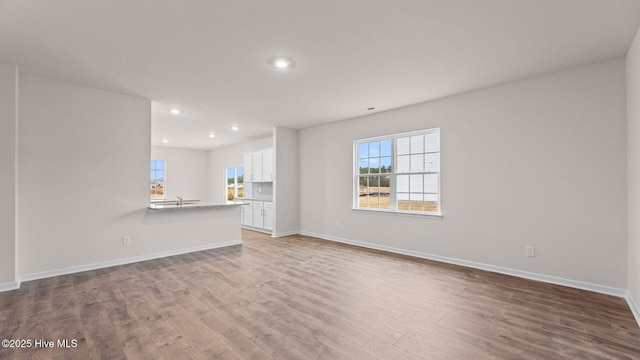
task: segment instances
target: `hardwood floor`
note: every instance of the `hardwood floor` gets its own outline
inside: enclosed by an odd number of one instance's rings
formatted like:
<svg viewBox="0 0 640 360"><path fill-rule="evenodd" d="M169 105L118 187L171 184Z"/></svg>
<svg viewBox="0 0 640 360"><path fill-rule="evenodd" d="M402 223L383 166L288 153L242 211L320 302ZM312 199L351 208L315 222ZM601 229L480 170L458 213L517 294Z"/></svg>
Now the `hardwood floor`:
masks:
<svg viewBox="0 0 640 360"><path fill-rule="evenodd" d="M31 348L0 349L2 359L353 359L640 359L640 331L624 299L477 270L341 245L302 236L273 239L257 232L243 231L244 245L200 252L24 283L19 290L0 293L0 338L32 340ZM75 348L34 348L35 339L78 341Z"/></svg>

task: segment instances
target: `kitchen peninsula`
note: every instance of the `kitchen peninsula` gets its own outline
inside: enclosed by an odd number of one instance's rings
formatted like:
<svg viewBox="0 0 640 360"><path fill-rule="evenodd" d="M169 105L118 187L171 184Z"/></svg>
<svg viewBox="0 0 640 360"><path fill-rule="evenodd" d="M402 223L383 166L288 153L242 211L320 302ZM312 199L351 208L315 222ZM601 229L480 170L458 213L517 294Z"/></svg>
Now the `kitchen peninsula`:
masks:
<svg viewBox="0 0 640 360"><path fill-rule="evenodd" d="M241 244L240 204L227 204L184 200L181 205L178 201L168 201L152 202L146 210L143 221L144 228L150 232L150 237L161 243L179 240L182 245L176 253L204 250L226 246Z"/></svg>

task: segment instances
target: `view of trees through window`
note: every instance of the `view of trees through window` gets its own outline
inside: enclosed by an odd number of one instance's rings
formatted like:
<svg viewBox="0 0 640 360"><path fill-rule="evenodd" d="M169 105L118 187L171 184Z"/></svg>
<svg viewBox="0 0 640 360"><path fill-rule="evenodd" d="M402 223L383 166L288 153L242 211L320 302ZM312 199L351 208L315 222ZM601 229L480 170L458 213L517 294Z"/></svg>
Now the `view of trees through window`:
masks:
<svg viewBox="0 0 640 360"><path fill-rule="evenodd" d="M227 185L226 191L227 195L227 201L232 201L237 198L244 198L244 171L243 167L230 167L226 169Z"/></svg>
<svg viewBox="0 0 640 360"><path fill-rule="evenodd" d="M390 175L384 175L392 172L391 159L391 150L392 142L389 138L384 140L361 143L358 146L359 204L359 208L373 208L390 209Z"/></svg>
<svg viewBox="0 0 640 360"><path fill-rule="evenodd" d="M150 196L151 200L166 199L165 190L165 164L164 160L151 160L150 188Z"/></svg>
<svg viewBox="0 0 640 360"><path fill-rule="evenodd" d="M356 142L357 160L357 207L365 209L384 209L402 211L414 211L432 213L438 213L440 209L440 193L439 189L440 175L440 137L439 128L425 131L394 135L384 138Z"/></svg>

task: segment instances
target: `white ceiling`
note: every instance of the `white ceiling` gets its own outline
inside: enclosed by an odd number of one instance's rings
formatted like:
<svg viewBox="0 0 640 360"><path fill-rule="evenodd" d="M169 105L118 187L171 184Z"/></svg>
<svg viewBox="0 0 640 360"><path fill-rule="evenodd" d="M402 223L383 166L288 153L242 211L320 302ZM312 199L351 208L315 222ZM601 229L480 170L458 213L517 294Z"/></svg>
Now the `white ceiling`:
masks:
<svg viewBox="0 0 640 360"><path fill-rule="evenodd" d="M107 90L140 96L153 101L152 144L161 145L161 137L167 137L171 146L208 149L268 136L275 125L298 129L382 111L554 71L624 56L640 24L640 0L269 0L0 0L0 61L18 65L22 71ZM295 60L294 68L282 72L270 66L267 60L277 55L287 55ZM178 106L184 113L176 117L167 111ZM241 127L236 134L230 130L232 124ZM217 134L213 140L207 136L210 132Z"/></svg>

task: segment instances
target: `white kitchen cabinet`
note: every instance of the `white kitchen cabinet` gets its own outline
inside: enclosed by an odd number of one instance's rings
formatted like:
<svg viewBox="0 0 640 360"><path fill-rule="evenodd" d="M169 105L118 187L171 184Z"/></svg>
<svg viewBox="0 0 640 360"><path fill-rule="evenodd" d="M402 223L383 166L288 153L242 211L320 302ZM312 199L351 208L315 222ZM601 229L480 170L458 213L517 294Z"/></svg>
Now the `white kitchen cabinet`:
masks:
<svg viewBox="0 0 640 360"><path fill-rule="evenodd" d="M252 181L253 175L253 168L252 164L253 154L251 153L244 153L243 156L244 178L244 182L251 181Z"/></svg>
<svg viewBox="0 0 640 360"><path fill-rule="evenodd" d="M249 227L253 226L253 201L245 201L245 205L241 205L241 222L242 226L249 226Z"/></svg>
<svg viewBox="0 0 640 360"><path fill-rule="evenodd" d="M263 180L263 156L262 152L257 152L252 154L252 161L253 181L258 182L264 181Z"/></svg>
<svg viewBox="0 0 640 360"><path fill-rule="evenodd" d="M251 153L245 153L243 156L243 163L245 171L245 182L271 182L273 178L272 173L272 149L267 149L269 150Z"/></svg>
<svg viewBox="0 0 640 360"><path fill-rule="evenodd" d="M273 149L267 149L262 151L247 153L243 153L244 177L244 196L251 205L243 206L241 214L242 218L242 226L257 230L268 232L272 232L274 227L273 220L273 204L271 200L273 193Z"/></svg>
<svg viewBox="0 0 640 360"><path fill-rule="evenodd" d="M250 205L245 205L241 207L241 212L242 226L252 228L258 230L273 231L273 202L269 201L264 201L254 200L252 201L244 201Z"/></svg>
<svg viewBox="0 0 640 360"><path fill-rule="evenodd" d="M262 152L262 177L263 181L273 181L272 166L272 150L270 149Z"/></svg>
<svg viewBox="0 0 640 360"><path fill-rule="evenodd" d="M264 214L263 209L264 211L263 205L265 204L261 201L253 201L252 211L253 219L253 224L252 226L259 229L264 229Z"/></svg>
<svg viewBox="0 0 640 360"><path fill-rule="evenodd" d="M271 202L264 202L263 210L264 224L264 229L267 230L272 231L273 229L273 203Z"/></svg>

